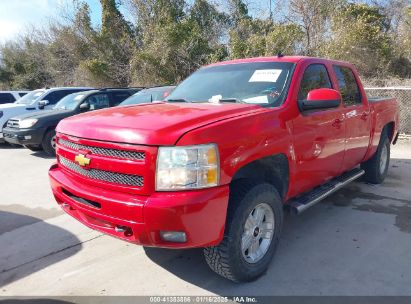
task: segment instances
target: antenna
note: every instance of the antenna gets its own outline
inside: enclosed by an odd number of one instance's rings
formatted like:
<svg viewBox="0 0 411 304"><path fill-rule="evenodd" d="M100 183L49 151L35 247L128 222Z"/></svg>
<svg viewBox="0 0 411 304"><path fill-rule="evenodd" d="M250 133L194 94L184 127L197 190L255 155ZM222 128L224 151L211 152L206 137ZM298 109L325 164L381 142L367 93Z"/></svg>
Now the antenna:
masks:
<svg viewBox="0 0 411 304"><path fill-rule="evenodd" d="M282 51L280 51L277 53L277 57L280 58L284 57L284 53L283 55Z"/></svg>

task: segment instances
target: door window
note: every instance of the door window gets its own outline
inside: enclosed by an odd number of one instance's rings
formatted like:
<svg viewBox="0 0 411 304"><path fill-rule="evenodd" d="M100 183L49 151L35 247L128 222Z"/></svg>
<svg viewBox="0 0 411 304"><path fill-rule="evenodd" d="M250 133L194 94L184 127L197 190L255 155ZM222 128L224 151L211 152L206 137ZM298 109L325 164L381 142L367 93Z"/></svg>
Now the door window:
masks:
<svg viewBox="0 0 411 304"><path fill-rule="evenodd" d="M119 91L117 92L112 92L112 105L115 106L116 106L129 97L130 97L130 93L125 91Z"/></svg>
<svg viewBox="0 0 411 304"><path fill-rule="evenodd" d="M0 93L0 103L11 103L15 101L15 100L14 96L10 93Z"/></svg>
<svg viewBox="0 0 411 304"><path fill-rule="evenodd" d="M304 72L303 77L301 81L300 88L298 95L298 100L302 100L306 99L309 92L314 89L325 88L333 88L326 68L323 64L313 64L308 66Z"/></svg>
<svg viewBox="0 0 411 304"><path fill-rule="evenodd" d="M109 99L108 94L97 94L91 96L86 100L90 105L90 110L96 110L105 108L109 107Z"/></svg>
<svg viewBox="0 0 411 304"><path fill-rule="evenodd" d="M333 69L336 75L340 91L344 105L349 106L357 104L361 104L362 100L360 90L356 81L354 74L351 69L347 67L337 66L333 66Z"/></svg>
<svg viewBox="0 0 411 304"><path fill-rule="evenodd" d="M49 105L53 105L55 104L61 99L67 95L66 91L53 91L42 98L43 100L47 100L49 103Z"/></svg>

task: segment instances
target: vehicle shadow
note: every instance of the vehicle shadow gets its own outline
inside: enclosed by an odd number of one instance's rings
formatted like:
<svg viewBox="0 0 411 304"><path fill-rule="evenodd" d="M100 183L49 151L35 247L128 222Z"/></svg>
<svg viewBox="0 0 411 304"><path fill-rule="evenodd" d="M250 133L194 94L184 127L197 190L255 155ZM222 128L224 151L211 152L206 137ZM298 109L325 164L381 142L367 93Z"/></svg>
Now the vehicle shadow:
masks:
<svg viewBox="0 0 411 304"><path fill-rule="evenodd" d="M14 145L6 143L0 143L0 149L23 149L24 147L20 145Z"/></svg>
<svg viewBox="0 0 411 304"><path fill-rule="evenodd" d="M174 250L164 249L160 248L144 247L144 250L148 258L155 263L183 280L214 293L225 296L238 295L257 296L272 295L273 285L273 277L276 271L277 258L279 254L277 249L276 256L270 266L268 271L264 275L254 282L242 283L235 283L225 279L214 273L208 266L204 258L202 249ZM286 240L292 238L293 231L299 228L293 227L289 227L296 225L295 217L285 213L284 231L282 238ZM282 252L281 255L289 256L292 252ZM281 239L279 248L280 250L285 240Z"/></svg>
<svg viewBox="0 0 411 304"><path fill-rule="evenodd" d="M287 293L286 288L281 294L281 289L286 287L283 282L281 287L274 287L278 278L282 276L285 271L291 271L294 266L293 260L298 258L300 253L294 252L288 248L288 243L294 239L299 237L294 235L299 229L304 229L302 224L297 222L295 217L285 213L284 228L282 238L273 261L268 270L264 275L255 281L246 283L235 283L225 279L214 273L208 266L203 256L202 249L182 250L170 250L155 248L144 248L147 256L154 262L183 280L207 290L213 293L225 296L240 295L255 296L278 295L283 295Z"/></svg>
<svg viewBox="0 0 411 304"><path fill-rule="evenodd" d="M411 267L407 257L400 252L411 250L411 245L406 245L411 229L409 222L411 215L411 201L409 197L411 159L394 159L391 164L389 173L384 183L380 185L372 185L359 181L353 182L299 216L293 216L285 212L282 237L274 259L266 273L256 281L244 284L237 284L220 277L210 270L202 254L202 249L182 250L171 250L155 248L144 248L147 257L156 264L183 280L215 294L224 295L248 295L253 296L276 295L352 295L377 294L393 293L408 294L410 280L397 276L391 286L384 280L376 282L375 275L383 277L387 273L410 273ZM383 261L397 261L398 264L381 262ZM351 278L361 278L360 281Z"/></svg>
<svg viewBox="0 0 411 304"><path fill-rule="evenodd" d="M0 210L0 287L20 279L67 258L75 254L81 250L82 246L80 240L72 233L57 226L53 225L34 217Z"/></svg>
<svg viewBox="0 0 411 304"><path fill-rule="evenodd" d="M51 156L47 154L43 151L35 151L37 152L33 152L32 151L31 156L39 157L37 158L49 159L53 159L57 158L55 156Z"/></svg>

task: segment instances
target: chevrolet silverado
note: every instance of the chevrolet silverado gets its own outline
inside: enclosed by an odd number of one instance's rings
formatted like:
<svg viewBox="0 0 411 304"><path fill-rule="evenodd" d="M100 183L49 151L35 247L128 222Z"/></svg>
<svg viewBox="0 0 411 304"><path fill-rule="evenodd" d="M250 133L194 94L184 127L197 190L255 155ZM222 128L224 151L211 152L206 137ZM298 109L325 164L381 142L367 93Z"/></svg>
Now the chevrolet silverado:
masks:
<svg viewBox="0 0 411 304"><path fill-rule="evenodd" d="M363 180L377 184L383 182L389 168L390 146L397 141L399 117L397 101L392 98L368 99L356 70L350 63L309 57L278 56L235 60L218 63L201 68L177 86L164 102L120 107L83 114L62 120L57 127L57 163L50 168L49 175L54 196L65 212L91 228L136 244L169 248L185 248L202 247L208 265L218 274L233 281L249 281L257 278L267 270L280 239L284 209L299 214L348 183L362 176Z"/></svg>

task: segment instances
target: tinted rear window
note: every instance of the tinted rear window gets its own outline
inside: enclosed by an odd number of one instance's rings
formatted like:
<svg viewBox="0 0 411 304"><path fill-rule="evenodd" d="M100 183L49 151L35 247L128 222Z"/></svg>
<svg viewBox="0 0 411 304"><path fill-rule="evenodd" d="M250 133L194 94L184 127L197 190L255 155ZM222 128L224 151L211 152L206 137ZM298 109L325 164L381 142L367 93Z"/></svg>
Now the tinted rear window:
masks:
<svg viewBox="0 0 411 304"><path fill-rule="evenodd" d="M351 69L347 67L337 66L333 66L333 68L337 78L338 84L343 101L344 105L350 106L357 104L361 104L361 95L360 90L356 81L354 74Z"/></svg>
<svg viewBox="0 0 411 304"><path fill-rule="evenodd" d="M15 100L14 96L10 93L0 93L0 104L5 103L11 103L15 101Z"/></svg>

